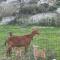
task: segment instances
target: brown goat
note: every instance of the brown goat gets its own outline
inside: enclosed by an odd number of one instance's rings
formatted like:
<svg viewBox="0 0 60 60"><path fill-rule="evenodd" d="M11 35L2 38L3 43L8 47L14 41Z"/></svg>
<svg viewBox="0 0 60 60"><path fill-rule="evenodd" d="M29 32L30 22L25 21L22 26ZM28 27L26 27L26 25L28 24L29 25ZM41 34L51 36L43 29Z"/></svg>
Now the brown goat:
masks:
<svg viewBox="0 0 60 60"><path fill-rule="evenodd" d="M35 60L39 60L37 59L39 58L43 60L46 60L46 52L45 48L40 51L39 51L38 47L40 46L33 46L33 50L34 58Z"/></svg>
<svg viewBox="0 0 60 60"><path fill-rule="evenodd" d="M11 56L11 54L12 48L17 47L25 47L25 51L26 51L31 42L31 41L36 34L40 34L38 32L38 30L33 30L32 33L22 36L15 36L11 34L13 33L10 33L10 36L9 36L7 41L6 42L8 46L7 49L7 56Z"/></svg>

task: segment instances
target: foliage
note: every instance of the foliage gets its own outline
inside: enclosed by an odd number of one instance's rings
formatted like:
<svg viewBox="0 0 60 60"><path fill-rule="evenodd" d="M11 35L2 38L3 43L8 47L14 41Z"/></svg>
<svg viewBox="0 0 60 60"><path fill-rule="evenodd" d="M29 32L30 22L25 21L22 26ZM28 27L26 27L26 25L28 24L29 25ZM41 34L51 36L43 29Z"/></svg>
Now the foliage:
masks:
<svg viewBox="0 0 60 60"><path fill-rule="evenodd" d="M58 8L60 5L60 0L57 0L56 5Z"/></svg>
<svg viewBox="0 0 60 60"><path fill-rule="evenodd" d="M49 11L54 11L58 8L55 6L49 6L48 12Z"/></svg>
<svg viewBox="0 0 60 60"><path fill-rule="evenodd" d="M51 13L50 15L49 13L45 13L42 15L42 19L40 19L41 17L38 17L41 16L39 13L38 15L33 15L32 17L31 15L22 16L23 18L21 18L19 19L17 24L21 26L29 26L29 25L32 26L35 25L36 26L37 25L37 26L60 26L60 20L59 20L60 19L60 15L59 14ZM46 17L46 15L49 15ZM34 18L34 16L36 17ZM44 14L45 14L45 15ZM44 17L43 17L44 16ZM35 19L36 18L36 19Z"/></svg>
<svg viewBox="0 0 60 60"><path fill-rule="evenodd" d="M20 8L20 12L24 13L25 14L34 14L43 12L47 12L48 10L48 4L41 4L39 7L35 4L30 4L29 6L29 4L26 6L22 6L22 8Z"/></svg>

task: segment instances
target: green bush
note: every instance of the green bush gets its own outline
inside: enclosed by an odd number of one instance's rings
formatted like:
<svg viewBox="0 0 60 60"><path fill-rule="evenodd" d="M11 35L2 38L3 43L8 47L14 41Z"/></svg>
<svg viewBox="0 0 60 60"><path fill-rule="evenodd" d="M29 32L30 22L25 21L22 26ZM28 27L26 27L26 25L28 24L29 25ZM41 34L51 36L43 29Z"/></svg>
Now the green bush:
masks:
<svg viewBox="0 0 60 60"><path fill-rule="evenodd" d="M55 6L49 6L48 12L49 11L53 11L57 9L57 7Z"/></svg>

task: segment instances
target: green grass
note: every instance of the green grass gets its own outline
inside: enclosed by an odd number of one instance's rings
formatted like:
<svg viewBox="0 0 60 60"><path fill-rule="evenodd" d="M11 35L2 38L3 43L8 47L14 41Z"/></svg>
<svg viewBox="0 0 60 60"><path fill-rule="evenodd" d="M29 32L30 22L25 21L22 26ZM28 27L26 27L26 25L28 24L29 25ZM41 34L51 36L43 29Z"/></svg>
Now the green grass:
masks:
<svg viewBox="0 0 60 60"><path fill-rule="evenodd" d="M30 44L34 44L39 45L39 49L45 48L48 49L53 49L55 52L57 56L57 58L56 56L57 60L60 60L60 28L55 27L53 28L40 28L39 31L40 35L33 38L32 43ZM32 31L31 27L23 28L19 26L8 25L6 26L0 26L0 57L3 57L3 55L5 51L4 47L5 48L7 47L3 46L2 48L2 46L6 40L8 35L8 32L13 32L13 34L18 35L22 35L30 33Z"/></svg>

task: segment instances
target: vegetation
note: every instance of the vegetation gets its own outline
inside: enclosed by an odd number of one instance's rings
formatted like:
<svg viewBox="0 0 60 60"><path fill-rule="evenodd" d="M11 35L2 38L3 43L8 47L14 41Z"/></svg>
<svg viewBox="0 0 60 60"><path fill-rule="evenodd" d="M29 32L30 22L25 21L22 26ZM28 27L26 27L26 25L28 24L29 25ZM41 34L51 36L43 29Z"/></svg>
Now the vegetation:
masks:
<svg viewBox="0 0 60 60"><path fill-rule="evenodd" d="M59 15L55 13L51 13L51 14L50 13L44 13L44 14L42 13L42 14L36 14L36 15L22 15L19 17L19 19L16 19L16 21L15 24L21 25L20 26L29 26L29 25L35 25L36 26L37 25L37 26L57 26L57 27L60 26L60 20L59 19L60 19L60 14ZM39 17L39 16L42 16L42 17ZM35 18L34 17L35 16ZM43 17L43 16L45 16ZM37 18L35 19L35 18ZM43 14L43 15L42 15ZM47 15L47 16L46 15ZM38 16L38 17L37 16ZM46 17L45 17L46 16ZM42 18L42 19L41 19Z"/></svg>
<svg viewBox="0 0 60 60"><path fill-rule="evenodd" d="M37 4L32 4L34 3L30 4L29 4L25 6L26 5L22 5L20 9L20 13L25 14L33 14L45 12L52 11L54 11L58 8L55 6L49 6L48 4L44 3L45 4L40 4L38 7Z"/></svg>
<svg viewBox="0 0 60 60"><path fill-rule="evenodd" d="M60 58L60 28L55 27L51 28L50 27L46 28L39 28L39 31L40 35L33 38L32 43L31 41L31 45L34 44L41 46L39 48L39 49L46 48L48 50L49 49L53 49L53 50L56 54L56 59L59 60ZM4 45L5 42L9 34L7 33L12 32L13 32L14 35L22 35L30 33L32 31L31 27L23 28L19 26L15 25L14 26L12 25L9 25L5 26L0 26L0 59L3 58L4 55L6 51L5 52L6 46L1 46Z"/></svg>
<svg viewBox="0 0 60 60"><path fill-rule="evenodd" d="M60 7L60 0L57 0L56 5L58 7Z"/></svg>

